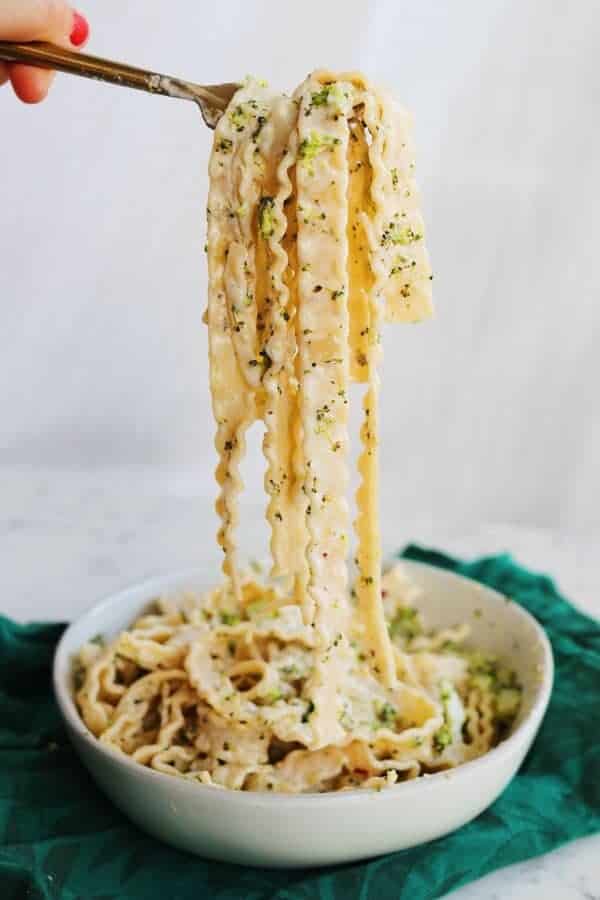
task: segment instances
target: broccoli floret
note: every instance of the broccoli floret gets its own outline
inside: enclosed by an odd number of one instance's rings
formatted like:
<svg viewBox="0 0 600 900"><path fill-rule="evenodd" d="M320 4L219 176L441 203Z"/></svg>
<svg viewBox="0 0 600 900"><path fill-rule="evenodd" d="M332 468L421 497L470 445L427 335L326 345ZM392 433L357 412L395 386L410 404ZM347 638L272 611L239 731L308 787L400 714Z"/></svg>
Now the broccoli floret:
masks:
<svg viewBox="0 0 600 900"><path fill-rule="evenodd" d="M220 619L221 623L227 626L234 626L240 622L240 618L237 614L226 612L222 612L220 615Z"/></svg>
<svg viewBox="0 0 600 900"><path fill-rule="evenodd" d="M340 144L340 139L336 137L311 130L310 136L302 140L299 147L298 154L301 161L306 164L311 172L312 170L312 163L316 156L324 150L327 149L331 150L336 145Z"/></svg>
<svg viewBox="0 0 600 900"><path fill-rule="evenodd" d="M376 702L376 716L378 723L380 723L387 726L395 724L397 717L397 711L392 704L385 702L384 703Z"/></svg>
<svg viewBox="0 0 600 900"><path fill-rule="evenodd" d="M412 607L406 606L398 609L395 614L388 627L390 635L393 638L400 636L408 640L410 640L422 633L422 627L418 617L418 613L416 609Z"/></svg>
<svg viewBox="0 0 600 900"><path fill-rule="evenodd" d="M346 112L349 106L350 97L347 91L338 83L325 84L318 92L312 93L308 114L313 107L319 107L329 105L333 107L336 112L342 113Z"/></svg>
<svg viewBox="0 0 600 900"><path fill-rule="evenodd" d="M521 690L517 688L503 688L498 693L496 699L496 714L498 718L504 720L514 718L518 712L521 701Z"/></svg>
<svg viewBox="0 0 600 900"><path fill-rule="evenodd" d="M266 614L268 610L268 602L263 598L259 598L248 604L245 608L246 613L249 618L254 618L254 617Z"/></svg>
<svg viewBox="0 0 600 900"><path fill-rule="evenodd" d="M442 753L446 747L452 743L452 735L448 725L444 724L434 735L433 740L433 746L437 753Z"/></svg>
<svg viewBox="0 0 600 900"><path fill-rule="evenodd" d="M302 723L307 723L310 717L315 709L315 705L313 701L309 700L305 711L301 719Z"/></svg>
<svg viewBox="0 0 600 900"><path fill-rule="evenodd" d="M259 229L261 234L264 239L270 238L274 233L276 221L273 214L274 208L274 200L270 197L262 197L260 203L258 213Z"/></svg>
<svg viewBox="0 0 600 900"><path fill-rule="evenodd" d="M491 690L494 685L494 676L490 674L480 673L476 673L471 677L470 682L471 686L485 692Z"/></svg>
<svg viewBox="0 0 600 900"><path fill-rule="evenodd" d="M276 689L265 695L265 701L269 704L273 704L279 700L283 696L280 690Z"/></svg>
<svg viewBox="0 0 600 900"><path fill-rule="evenodd" d="M243 131L250 120L251 116L250 112L241 104L229 111L228 116L232 124L238 132Z"/></svg>
<svg viewBox="0 0 600 900"><path fill-rule="evenodd" d="M410 226L400 227L397 223L391 222L383 232L381 239L381 246L387 246L391 244L396 245L407 245L421 240L422 236L419 232L415 232Z"/></svg>

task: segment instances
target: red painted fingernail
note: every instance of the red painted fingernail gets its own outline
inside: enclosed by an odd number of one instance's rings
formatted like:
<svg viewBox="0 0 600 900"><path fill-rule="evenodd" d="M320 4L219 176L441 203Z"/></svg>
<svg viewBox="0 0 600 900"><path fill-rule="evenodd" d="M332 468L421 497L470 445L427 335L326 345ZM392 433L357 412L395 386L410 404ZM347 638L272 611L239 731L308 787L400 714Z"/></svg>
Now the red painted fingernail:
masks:
<svg viewBox="0 0 600 900"><path fill-rule="evenodd" d="M73 19L73 26L70 35L70 40L73 45L77 47L81 46L87 39L89 35L89 26L87 20L78 12L74 12Z"/></svg>

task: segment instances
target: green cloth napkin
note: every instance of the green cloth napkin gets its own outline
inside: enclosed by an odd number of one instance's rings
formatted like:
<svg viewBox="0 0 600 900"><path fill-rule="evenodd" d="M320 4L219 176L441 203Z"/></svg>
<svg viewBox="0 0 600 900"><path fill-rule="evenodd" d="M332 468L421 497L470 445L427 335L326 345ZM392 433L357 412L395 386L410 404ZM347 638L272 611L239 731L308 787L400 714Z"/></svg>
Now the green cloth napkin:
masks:
<svg viewBox="0 0 600 900"><path fill-rule="evenodd" d="M575 610L558 592L549 577L532 574L505 555L465 563L439 553L410 546L403 555L447 568L488 584L521 603L544 625L552 643L556 665L555 689L541 732L517 777L489 810L455 833L428 844L366 862L315 870L260 870L206 861L164 846L132 826L98 791L67 741L52 694L50 672L53 651L63 625L19 625L0 617L0 880L2 900L57 898L61 900L196 900L209 897L218 900L352 900L432 900L495 869L550 850L567 841L600 830L600 625ZM410 815L398 791L398 815Z"/></svg>

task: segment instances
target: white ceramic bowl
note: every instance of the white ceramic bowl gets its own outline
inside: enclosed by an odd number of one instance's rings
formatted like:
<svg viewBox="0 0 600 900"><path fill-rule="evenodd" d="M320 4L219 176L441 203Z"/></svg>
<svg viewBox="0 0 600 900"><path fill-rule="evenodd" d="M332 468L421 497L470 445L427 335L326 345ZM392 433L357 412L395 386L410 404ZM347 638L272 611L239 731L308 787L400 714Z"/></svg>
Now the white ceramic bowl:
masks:
<svg viewBox="0 0 600 900"><path fill-rule="evenodd" d="M73 744L95 780L121 810L145 831L176 847L211 858L244 864L285 867L342 863L407 848L444 835L472 819L492 803L516 773L537 732L550 698L553 674L552 652L544 632L534 619L517 604L475 582L431 566L406 561L411 577L426 590L421 608L431 626L444 626L467 620L472 625L472 644L507 660L516 670L524 689L522 708L511 736L485 756L453 770L414 780L379 792L360 790L329 794L287 795L230 791L194 784L150 770L99 743L87 730L79 716L71 694L70 659L86 640L100 633L109 638L125 628L148 601L163 592L185 588L204 590L207 586L204 572L188 571L155 578L113 596L93 608L65 631L56 651L53 676L57 699Z"/></svg>

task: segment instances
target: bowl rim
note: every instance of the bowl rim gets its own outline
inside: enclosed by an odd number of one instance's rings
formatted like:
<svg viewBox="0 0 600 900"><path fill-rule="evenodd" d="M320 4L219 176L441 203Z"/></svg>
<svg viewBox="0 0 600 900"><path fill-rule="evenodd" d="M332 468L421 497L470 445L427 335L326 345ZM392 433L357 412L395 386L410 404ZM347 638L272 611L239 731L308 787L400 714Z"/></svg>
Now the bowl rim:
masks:
<svg viewBox="0 0 600 900"><path fill-rule="evenodd" d="M123 769L125 773L157 784L156 778L176 793L182 792L193 796L197 790L199 799L208 790L212 796L217 789L220 803L246 803L251 805L280 806L284 803L298 805L330 802L334 801L347 804L354 802L372 802L374 798L393 795L394 791L401 790L408 796L412 790L420 792L433 789L441 782L469 776L509 756L528 739L530 731L534 737L545 713L552 693L554 674L554 661L550 642L543 627L522 605L496 590L476 580L425 562L401 559L394 560L410 567L431 570L470 586L476 585L487 598L512 603L517 614L533 628L542 649L542 667L535 697L529 710L510 735L482 756L452 768L387 787L383 790L358 788L336 792L291 794L265 791L235 791L217 786L198 783L192 785L187 781L143 766L118 750L102 743L89 731L79 714L67 680L63 677L62 670L69 671L67 646L72 631L90 617L98 615L109 609L125 595L135 591L156 592L156 582L178 581L205 575L200 567L192 567L171 571L149 577L113 592L84 612L66 627L55 649L52 668L52 680L55 697L62 717L68 727L99 754Z"/></svg>

